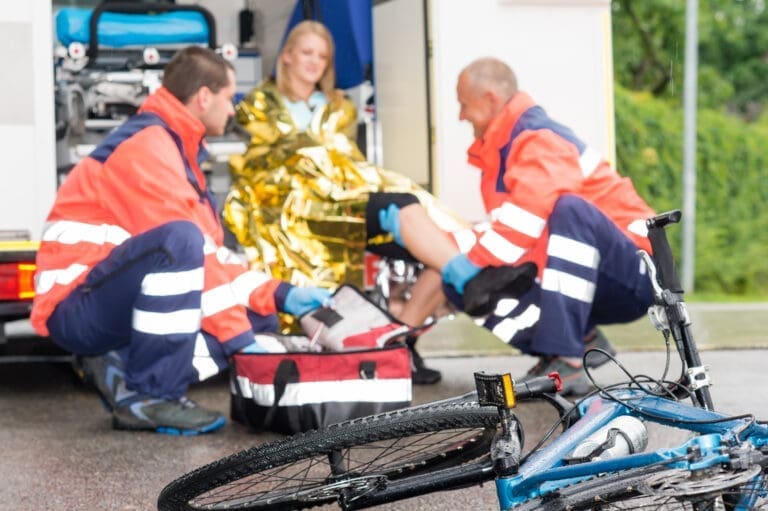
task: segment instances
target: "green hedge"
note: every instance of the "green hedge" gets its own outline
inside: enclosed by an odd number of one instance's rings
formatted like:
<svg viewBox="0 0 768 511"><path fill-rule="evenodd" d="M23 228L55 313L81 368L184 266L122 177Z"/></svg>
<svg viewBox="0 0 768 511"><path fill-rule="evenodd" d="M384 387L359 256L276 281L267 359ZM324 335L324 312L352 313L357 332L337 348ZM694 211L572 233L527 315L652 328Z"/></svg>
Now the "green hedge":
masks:
<svg viewBox="0 0 768 511"><path fill-rule="evenodd" d="M695 255L695 292L768 296L768 142L768 127L760 124L748 124L732 116L714 111L700 109L697 116L697 173ZM645 93L630 92L617 85L615 93L618 171L631 177L641 195L659 212L671 209L682 209L682 163L683 113L679 108ZM668 232L674 250L679 256L682 229L674 228Z"/></svg>

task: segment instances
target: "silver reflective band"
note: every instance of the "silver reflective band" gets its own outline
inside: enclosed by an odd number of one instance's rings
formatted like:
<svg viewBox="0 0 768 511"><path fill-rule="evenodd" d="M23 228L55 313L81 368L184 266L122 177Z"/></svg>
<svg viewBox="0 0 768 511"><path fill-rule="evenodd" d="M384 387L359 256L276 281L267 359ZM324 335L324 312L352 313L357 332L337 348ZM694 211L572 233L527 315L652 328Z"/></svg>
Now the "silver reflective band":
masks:
<svg viewBox="0 0 768 511"><path fill-rule="evenodd" d="M543 231L546 225L546 219L538 216L517 206L510 203L505 203L501 206L491 211L490 215L492 220L497 221L532 238L538 238Z"/></svg>
<svg viewBox="0 0 768 511"><path fill-rule="evenodd" d="M159 335L177 334L194 333L199 331L201 318L199 309L187 309L170 312L160 313L145 311L138 309L134 309L132 326L134 330L148 334Z"/></svg>
<svg viewBox="0 0 768 511"><path fill-rule="evenodd" d="M595 291L595 284L582 278L557 270L546 268L543 273L541 286L543 290L557 292L565 296L587 303L592 303Z"/></svg>
<svg viewBox="0 0 768 511"><path fill-rule="evenodd" d="M527 309L517 316L513 318L505 318L492 329L492 333L507 343L519 331L532 326L538 322L541 312L539 307L535 305L530 305Z"/></svg>
<svg viewBox="0 0 768 511"><path fill-rule="evenodd" d="M552 256L592 269L597 269L600 261L600 255L598 250L594 247L585 243L558 235L551 235L548 242L547 251L548 256Z"/></svg>
<svg viewBox="0 0 768 511"><path fill-rule="evenodd" d="M487 231L480 239L479 243L486 248L495 256L507 264L511 264L515 262L525 253L524 249L512 243L494 231Z"/></svg>
<svg viewBox="0 0 768 511"><path fill-rule="evenodd" d="M203 267L190 270L175 272L151 273L146 275L142 281L141 290L142 294L150 296L171 296L184 294L194 291L201 291L203 287L204 277Z"/></svg>

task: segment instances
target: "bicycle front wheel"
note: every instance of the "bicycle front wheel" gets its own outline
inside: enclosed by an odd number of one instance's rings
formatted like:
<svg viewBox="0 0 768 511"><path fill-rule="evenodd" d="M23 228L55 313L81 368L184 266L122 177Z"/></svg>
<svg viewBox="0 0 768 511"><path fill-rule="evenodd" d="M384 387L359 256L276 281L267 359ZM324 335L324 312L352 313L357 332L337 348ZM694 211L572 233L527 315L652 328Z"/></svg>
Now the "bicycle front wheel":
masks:
<svg viewBox="0 0 768 511"><path fill-rule="evenodd" d="M670 469L662 466L633 469L618 473L605 475L569 486L555 493L526 503L518 507L514 507L515 511L600 510L665 510L718 511L734 508L740 497L757 491L764 492L764 482L760 467L755 466L745 470L732 470L719 466L695 471L680 469ZM760 489L755 487L756 482Z"/></svg>
<svg viewBox="0 0 768 511"><path fill-rule="evenodd" d="M489 458L490 443L496 432L499 417L495 408L481 407L475 402L453 402L405 409L337 424L324 429L297 435L276 442L245 450L202 467L170 483L161 493L157 504L160 510L196 510L200 509L257 510L264 509L277 510L302 509L338 501L348 508L359 508L441 490L457 488L493 479Z"/></svg>

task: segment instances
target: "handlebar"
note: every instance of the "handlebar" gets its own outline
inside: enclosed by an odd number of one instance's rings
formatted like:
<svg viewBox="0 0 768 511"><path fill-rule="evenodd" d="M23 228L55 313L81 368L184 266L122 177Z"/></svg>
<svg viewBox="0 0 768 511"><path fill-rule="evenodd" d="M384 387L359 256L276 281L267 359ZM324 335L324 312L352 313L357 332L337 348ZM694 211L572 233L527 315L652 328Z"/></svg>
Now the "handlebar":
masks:
<svg viewBox="0 0 768 511"><path fill-rule="evenodd" d="M646 220L646 226L648 230L648 237L650 241L653 252L653 259L655 260L658 273L658 281L661 287L677 294L682 294L683 290L680 283L671 249L664 228L669 224L679 222L682 215L680 210L674 210L656 216Z"/></svg>
<svg viewBox="0 0 768 511"><path fill-rule="evenodd" d="M523 400L540 396L545 393L554 393L559 392L562 388L562 379L556 371L545 376L537 377L521 382L515 382L514 387L515 395L518 400Z"/></svg>

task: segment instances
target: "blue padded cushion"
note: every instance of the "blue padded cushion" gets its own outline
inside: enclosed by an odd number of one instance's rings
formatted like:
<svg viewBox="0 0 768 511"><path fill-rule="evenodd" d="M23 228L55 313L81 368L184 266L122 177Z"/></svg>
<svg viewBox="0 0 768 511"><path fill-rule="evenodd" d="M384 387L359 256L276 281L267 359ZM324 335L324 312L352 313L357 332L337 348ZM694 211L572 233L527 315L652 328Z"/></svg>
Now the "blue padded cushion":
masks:
<svg viewBox="0 0 768 511"><path fill-rule="evenodd" d="M98 31L98 46L114 47L177 44L208 43L209 29L207 22L201 13L192 11L178 11L153 14L133 14L104 12L99 16ZM89 44L89 27L92 10L81 8L63 8L56 14L56 30L59 41L66 46L73 42Z"/></svg>

